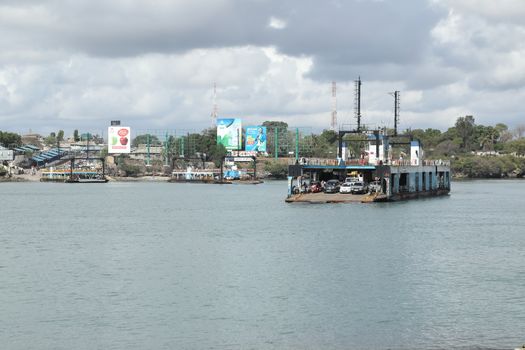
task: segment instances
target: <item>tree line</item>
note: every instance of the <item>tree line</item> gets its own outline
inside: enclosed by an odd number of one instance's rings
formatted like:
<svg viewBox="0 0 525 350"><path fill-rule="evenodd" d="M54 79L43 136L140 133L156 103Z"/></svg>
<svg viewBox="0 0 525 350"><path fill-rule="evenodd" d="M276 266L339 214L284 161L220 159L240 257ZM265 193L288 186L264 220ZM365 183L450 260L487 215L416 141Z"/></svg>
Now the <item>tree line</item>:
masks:
<svg viewBox="0 0 525 350"><path fill-rule="evenodd" d="M458 117L455 124L444 131L432 128L422 129L407 129L400 133L421 141L426 158L452 160L452 167L456 176L475 177L490 177L523 176L525 168L525 125L519 125L512 129L502 123L491 126L477 124L473 115ZM267 153L270 158L294 156L297 148L300 157L336 158L338 145L338 132L325 130L319 133L301 133L299 138L298 129L288 127L287 123L280 121L265 121L262 125L267 127ZM156 135L137 135L132 141L132 146L137 147L148 143L153 146L163 146L162 156L170 159L197 155L206 161L213 161L217 166L227 152L224 147L216 142L217 137L216 128L208 128L200 132L176 136L170 135L167 139ZM0 131L0 144L5 147L16 147L22 144L21 135L14 133ZM367 140L360 135L349 135L345 140L350 142L348 148L353 156L359 156L359 148L363 147ZM47 145L54 145L58 141L64 140L64 132L60 129L57 133L53 132L43 140ZM268 166L277 173L285 170L274 164ZM81 141L82 137L75 129L74 141ZM394 130L386 130L391 136ZM410 152L406 146L405 153Z"/></svg>

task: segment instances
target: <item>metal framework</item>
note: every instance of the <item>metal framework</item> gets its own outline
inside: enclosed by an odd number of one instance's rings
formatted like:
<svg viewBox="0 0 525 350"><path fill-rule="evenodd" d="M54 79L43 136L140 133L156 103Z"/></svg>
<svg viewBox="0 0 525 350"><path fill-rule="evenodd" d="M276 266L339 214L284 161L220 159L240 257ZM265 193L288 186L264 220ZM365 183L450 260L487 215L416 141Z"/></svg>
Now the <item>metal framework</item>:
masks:
<svg viewBox="0 0 525 350"><path fill-rule="evenodd" d="M211 116L211 125L213 128L216 124L218 114L217 97L216 87L216 83L214 81L213 88L213 106Z"/></svg>
<svg viewBox="0 0 525 350"><path fill-rule="evenodd" d="M154 129L137 130L133 138L140 136L146 136L146 156L145 160L146 166L150 166L152 157L151 147L162 147L162 159L165 166L169 166L173 157L177 157L181 158L188 157L194 157L198 152L196 143L196 135L194 130L176 129L178 130Z"/></svg>
<svg viewBox="0 0 525 350"><path fill-rule="evenodd" d="M290 127L286 128L272 127L267 127L267 134L268 139L267 144L267 152L275 158L284 157L289 157L292 155L298 160L300 156L308 157L312 155L313 149L313 141L311 129L310 127Z"/></svg>

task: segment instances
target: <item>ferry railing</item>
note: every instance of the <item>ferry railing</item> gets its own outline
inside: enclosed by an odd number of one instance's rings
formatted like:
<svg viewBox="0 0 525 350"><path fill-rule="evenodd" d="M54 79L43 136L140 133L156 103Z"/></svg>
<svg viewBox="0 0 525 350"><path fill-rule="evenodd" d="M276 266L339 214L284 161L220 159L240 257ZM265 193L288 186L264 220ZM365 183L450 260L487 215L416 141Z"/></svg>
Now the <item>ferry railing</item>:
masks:
<svg viewBox="0 0 525 350"><path fill-rule="evenodd" d="M371 163L367 157L363 158L345 160L344 165L381 165L404 166L418 166L412 160L408 159L403 159L383 160L378 160L374 163ZM341 164L338 159L310 158L301 158L298 162L302 165L336 166ZM427 166L450 166L450 160L421 160L418 165ZM291 160L288 162L290 166L291 165L295 164L295 160Z"/></svg>
<svg viewBox="0 0 525 350"><path fill-rule="evenodd" d="M336 166L340 164L337 159L314 158L300 158L298 161L299 164L304 165L310 165L329 166ZM289 162L288 160L288 165L292 165L296 164L295 160L290 160Z"/></svg>
<svg viewBox="0 0 525 350"><path fill-rule="evenodd" d="M450 161L448 160L421 160L419 165L426 166L450 166ZM399 160L395 159L397 160L393 160L389 163L387 162L383 163L386 165L401 166L416 166L416 164L410 160Z"/></svg>

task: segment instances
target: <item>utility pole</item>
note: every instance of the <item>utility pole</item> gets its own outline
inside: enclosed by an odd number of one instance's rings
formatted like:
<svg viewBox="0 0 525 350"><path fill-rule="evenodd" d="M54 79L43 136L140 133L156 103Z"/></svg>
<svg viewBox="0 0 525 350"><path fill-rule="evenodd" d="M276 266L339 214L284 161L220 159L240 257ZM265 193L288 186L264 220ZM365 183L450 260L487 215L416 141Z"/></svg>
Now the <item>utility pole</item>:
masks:
<svg viewBox="0 0 525 350"><path fill-rule="evenodd" d="M274 155L275 159L278 159L278 128L276 127L274 127Z"/></svg>
<svg viewBox="0 0 525 350"><path fill-rule="evenodd" d="M165 165L166 167L169 166L169 144L168 131L166 131L165 136Z"/></svg>
<svg viewBox="0 0 525 350"><path fill-rule="evenodd" d="M295 158L296 162L298 161L299 157L299 128L296 128L295 152Z"/></svg>
<svg viewBox="0 0 525 350"><path fill-rule="evenodd" d="M337 127L337 106L336 87L336 82L332 80L332 105L331 124L331 129L332 131L336 131Z"/></svg>
<svg viewBox="0 0 525 350"><path fill-rule="evenodd" d="M147 138L147 162L146 166L150 167L150 135L148 131Z"/></svg>

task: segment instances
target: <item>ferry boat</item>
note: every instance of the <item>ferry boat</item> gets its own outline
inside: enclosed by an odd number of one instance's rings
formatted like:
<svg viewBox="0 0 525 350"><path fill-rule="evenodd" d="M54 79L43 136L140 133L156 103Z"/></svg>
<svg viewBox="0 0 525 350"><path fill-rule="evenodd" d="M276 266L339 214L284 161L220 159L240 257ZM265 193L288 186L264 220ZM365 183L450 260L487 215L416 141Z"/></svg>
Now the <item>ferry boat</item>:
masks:
<svg viewBox="0 0 525 350"><path fill-rule="evenodd" d="M423 152L419 140L412 140L405 142L390 142L391 137L381 133L377 130L370 132L362 132L367 138L367 145L360 159L349 159L345 157L345 150L340 136L339 158L334 160L305 160L289 166L287 202L305 202L316 203L339 202L365 202L394 201L429 196L437 196L449 194L451 187L450 161L423 159ZM375 191L361 195L343 194L309 193L305 191L297 194L294 190L298 188L304 188L305 183L327 181L331 179L344 180L348 175L357 173L367 184L374 183ZM394 144L404 143L410 147L410 159L392 159L392 145Z"/></svg>

